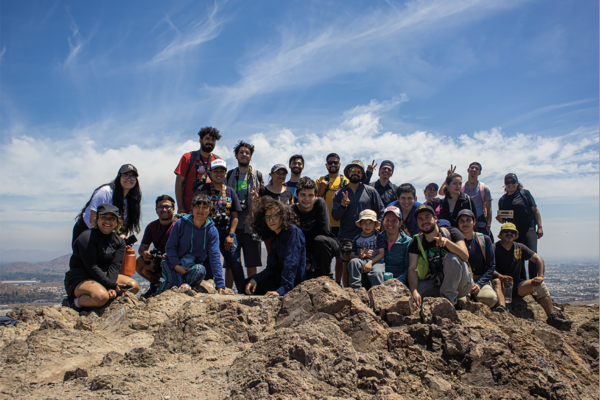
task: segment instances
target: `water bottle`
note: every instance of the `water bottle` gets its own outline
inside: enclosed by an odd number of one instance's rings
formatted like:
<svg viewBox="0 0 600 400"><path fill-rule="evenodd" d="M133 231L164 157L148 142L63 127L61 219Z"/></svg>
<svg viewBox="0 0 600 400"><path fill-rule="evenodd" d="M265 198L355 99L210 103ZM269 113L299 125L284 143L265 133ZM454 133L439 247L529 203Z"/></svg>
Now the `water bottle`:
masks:
<svg viewBox="0 0 600 400"><path fill-rule="evenodd" d="M384 272L384 281L389 281L387 280L393 279L393 274L391 273L386 272L385 274Z"/></svg>
<svg viewBox="0 0 600 400"><path fill-rule="evenodd" d="M135 252L132 248L128 246L126 250L126 253L121 265L121 269L120 274L131 276L135 275L136 269L136 256Z"/></svg>
<svg viewBox="0 0 600 400"><path fill-rule="evenodd" d="M507 304L512 302L512 296L513 288L513 284L509 284L505 283L504 286L504 291L505 301Z"/></svg>

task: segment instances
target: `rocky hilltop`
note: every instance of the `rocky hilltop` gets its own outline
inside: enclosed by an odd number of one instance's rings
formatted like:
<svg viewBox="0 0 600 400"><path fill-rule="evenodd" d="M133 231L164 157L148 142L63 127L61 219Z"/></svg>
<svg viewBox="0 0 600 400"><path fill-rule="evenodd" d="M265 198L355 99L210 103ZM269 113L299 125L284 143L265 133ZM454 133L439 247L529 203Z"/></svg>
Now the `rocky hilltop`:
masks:
<svg viewBox="0 0 600 400"><path fill-rule="evenodd" d="M14 312L11 317L19 320L15 326L0 327L1 364L0 377L0 398L68 399L72 398L207 399L390 399L598 399L598 307L564 305L564 312L576 321L571 332L561 332L543 323L543 311L530 296L514 309L516 315L493 313L480 304L467 302L466 308L457 312L446 299L425 299L422 309L417 309L406 287L394 279L368 291L344 290L325 277L305 282L282 298L226 296L173 289L147 301L128 295L119 298L102 310L83 316L66 307L43 308ZM215 291L205 284L206 292Z"/></svg>

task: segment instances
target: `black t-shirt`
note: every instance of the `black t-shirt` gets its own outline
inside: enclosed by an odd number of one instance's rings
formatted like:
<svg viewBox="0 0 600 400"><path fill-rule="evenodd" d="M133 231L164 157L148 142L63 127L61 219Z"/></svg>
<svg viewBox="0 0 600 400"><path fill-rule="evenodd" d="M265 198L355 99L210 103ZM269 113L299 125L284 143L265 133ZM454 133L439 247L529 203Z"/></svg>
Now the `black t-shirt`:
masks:
<svg viewBox="0 0 600 400"><path fill-rule="evenodd" d="M507 221L515 224L520 233L520 235L535 227L535 217L531 206L537 206L534 199L529 191L523 188L523 191L527 197L529 202L525 200L519 191L517 191L511 195L505 194L501 209L499 204L499 209L504 210L514 210L514 219L507 219Z"/></svg>
<svg viewBox="0 0 600 400"><path fill-rule="evenodd" d="M225 198L224 200L222 190L211 189L211 183L207 183L198 188L195 195L202 193L208 195L211 201L211 209L210 216L218 230L221 238L229 233L229 229L231 222L231 211L235 211L238 212L238 217L242 210L235 190L231 187L225 185ZM220 225L218 219L218 214L222 214L226 214L227 222L225 226Z"/></svg>
<svg viewBox="0 0 600 400"><path fill-rule="evenodd" d="M515 287L517 286L520 281L526 280L526 274L524 266L524 261L528 260L536 253L524 245L517 242L513 242L514 246L507 250L498 242L494 243L494 247L496 266L496 272L502 275L510 276L513 278Z"/></svg>
<svg viewBox="0 0 600 400"><path fill-rule="evenodd" d="M458 214L461 210L468 209L472 211L475 216L475 222L477 219L477 213L475 205L471 200L469 196L461 192L456 202L453 210L451 213L448 201L446 197L441 202L439 215L438 219L448 220L453 227L458 227L458 223L457 220Z"/></svg>
<svg viewBox="0 0 600 400"><path fill-rule="evenodd" d="M439 198L440 197L436 197L432 199L424 203L424 204L429 206L433 208L434 210L434 211L438 208L436 207L440 207L443 199Z"/></svg>
<svg viewBox="0 0 600 400"><path fill-rule="evenodd" d="M304 212L300 210L297 204L292 205L292 209L296 214L299 220L298 225L304 234L307 246L311 245L315 238L320 235L330 236L332 237L329 217L329 213L326 201L322 198L316 198L312 211Z"/></svg>
<svg viewBox="0 0 600 400"><path fill-rule="evenodd" d="M153 244L155 249L159 250L163 255L165 252L165 247L170 235L174 221L166 225L161 225L158 219L148 224L146 228L142 239L141 244L150 246L150 244ZM161 243L157 243L159 239Z"/></svg>
<svg viewBox="0 0 600 400"><path fill-rule="evenodd" d="M421 235L423 248L426 254L431 255L437 252L440 252L441 250L437 245L437 241L433 240L428 242L424 235ZM450 235L450 239L453 243L457 243L466 239L464 235L456 228L452 227L447 227L443 228L438 229L448 229ZM417 240L414 236L408 248L408 252L414 254L422 255L421 251L418 244Z"/></svg>
<svg viewBox="0 0 600 400"><path fill-rule="evenodd" d="M288 188L287 187L285 191L281 193L275 193L267 189L267 187L261 187L259 190L259 195L260 197L267 196L274 198L276 200L278 200L285 204L290 205L294 196L292 191Z"/></svg>

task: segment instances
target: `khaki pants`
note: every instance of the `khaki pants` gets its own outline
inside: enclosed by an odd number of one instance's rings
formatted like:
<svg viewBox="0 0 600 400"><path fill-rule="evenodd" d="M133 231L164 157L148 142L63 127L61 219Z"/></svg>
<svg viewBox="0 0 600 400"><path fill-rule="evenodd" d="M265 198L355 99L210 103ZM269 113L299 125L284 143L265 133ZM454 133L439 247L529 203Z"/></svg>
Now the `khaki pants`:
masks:
<svg viewBox="0 0 600 400"><path fill-rule="evenodd" d="M477 301L486 305L491 308L496 305L498 299L496 294L493 288L490 279L490 282L482 287L475 297ZM476 275L474 279L475 284L481 277Z"/></svg>

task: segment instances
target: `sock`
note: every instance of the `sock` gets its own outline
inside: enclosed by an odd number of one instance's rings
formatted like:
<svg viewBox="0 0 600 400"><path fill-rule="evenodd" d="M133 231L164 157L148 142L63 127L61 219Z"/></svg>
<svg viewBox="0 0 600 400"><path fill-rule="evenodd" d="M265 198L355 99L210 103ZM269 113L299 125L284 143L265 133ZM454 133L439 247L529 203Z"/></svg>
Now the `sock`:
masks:
<svg viewBox="0 0 600 400"><path fill-rule="evenodd" d="M79 302L79 298L75 298L74 303L76 307L80 308Z"/></svg>

